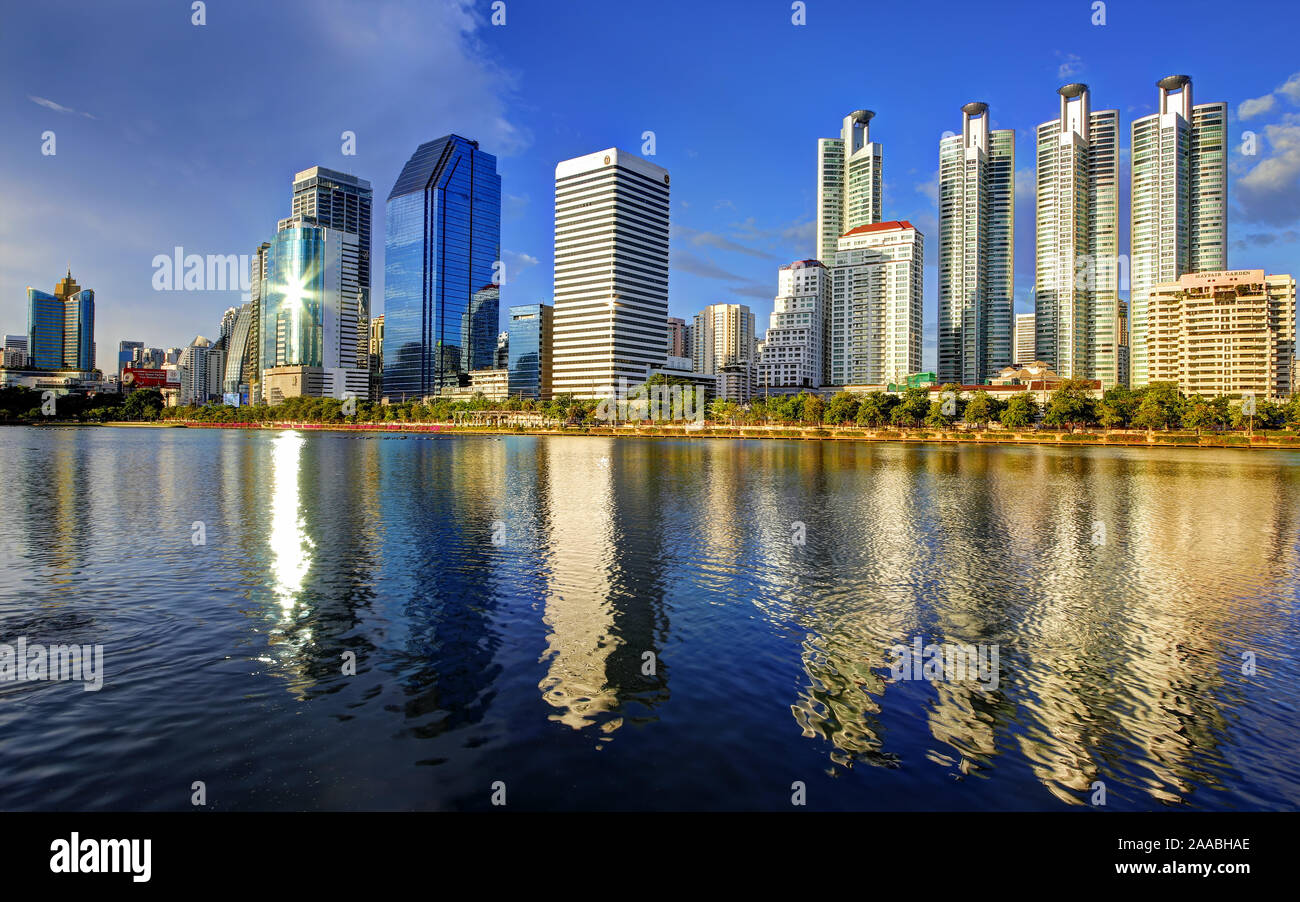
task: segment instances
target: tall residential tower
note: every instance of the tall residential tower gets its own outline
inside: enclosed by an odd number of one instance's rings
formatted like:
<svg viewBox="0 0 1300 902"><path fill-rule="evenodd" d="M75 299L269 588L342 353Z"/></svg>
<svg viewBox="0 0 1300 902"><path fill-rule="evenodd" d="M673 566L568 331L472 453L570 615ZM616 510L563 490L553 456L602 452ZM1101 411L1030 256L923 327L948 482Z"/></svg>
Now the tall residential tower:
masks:
<svg viewBox="0 0 1300 902"><path fill-rule="evenodd" d="M1183 274L1227 269L1226 103L1193 104L1192 83L1187 75L1172 75L1158 81L1158 112L1132 122L1131 161L1131 386L1137 389L1151 381L1147 343L1149 318L1148 295L1153 285L1175 283Z"/></svg>
<svg viewBox="0 0 1300 902"><path fill-rule="evenodd" d="M1119 115L1117 110L1092 111L1088 86L1072 83L1059 89L1059 116L1037 127L1036 257L1035 276L1036 329L1036 356L1064 377L1100 380L1103 388L1127 383L1128 350L1125 306L1118 293L1118 249Z"/></svg>
<svg viewBox="0 0 1300 902"><path fill-rule="evenodd" d="M869 125L875 114L868 110L858 110L843 119L840 138L818 139L817 224L817 257L828 266L838 252L838 239L853 228L879 222L882 214L882 145L870 141Z"/></svg>
<svg viewBox="0 0 1300 902"><path fill-rule="evenodd" d="M1012 321L1014 277L1014 193L1015 171L1014 130L991 130L987 103L971 102L962 107L962 132L940 141L939 224L939 305L938 376L940 383L982 384L1012 362Z"/></svg>

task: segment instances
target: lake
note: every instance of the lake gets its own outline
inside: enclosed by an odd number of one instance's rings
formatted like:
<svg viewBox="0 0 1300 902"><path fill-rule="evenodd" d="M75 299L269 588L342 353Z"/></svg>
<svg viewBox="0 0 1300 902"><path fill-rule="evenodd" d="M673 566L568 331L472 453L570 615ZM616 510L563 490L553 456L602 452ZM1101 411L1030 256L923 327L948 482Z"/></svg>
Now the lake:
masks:
<svg viewBox="0 0 1300 902"><path fill-rule="evenodd" d="M0 643L102 645L103 688L50 680L0 682L0 808L187 810L199 781L210 809L487 809L503 798L510 809L790 809L795 798L816 810L1087 810L1150 810L1296 809L1300 796L1294 753L1300 742L1300 453L1217 450L584 437L391 435L200 429L0 428L0 479L5 495L0 582ZM969 651L969 673L950 666Z"/></svg>

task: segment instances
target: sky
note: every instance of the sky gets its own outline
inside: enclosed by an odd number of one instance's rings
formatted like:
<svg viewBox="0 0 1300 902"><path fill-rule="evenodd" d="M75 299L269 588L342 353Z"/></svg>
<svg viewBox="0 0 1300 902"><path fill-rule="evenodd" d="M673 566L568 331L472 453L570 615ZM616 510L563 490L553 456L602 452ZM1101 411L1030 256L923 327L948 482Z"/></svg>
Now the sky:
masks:
<svg viewBox="0 0 1300 902"><path fill-rule="evenodd" d="M372 313L383 312L383 203L403 164L419 144L452 132L468 137L497 157L502 180L502 307L551 301L554 169L558 161L614 146L646 156L672 173L670 315L688 319L708 303L748 303L764 333L781 264L815 255L816 139L837 136L842 117L859 108L875 110L871 138L883 145L884 219L909 219L926 237L924 363L935 367L938 147L943 133L960 130L963 103L989 102L994 127L1017 130L1016 312L1032 311L1034 127L1056 116L1059 85L1082 81L1092 88L1093 109L1119 109L1122 141L1121 250L1128 251L1128 124L1154 111L1159 77L1190 74L1196 101L1229 103L1229 268L1300 271L1300 56L1267 37L1300 29L1300 5L1276 2L1181 2L1171 17L1168 5L1122 1L866 3L856 0L659 0L653 3L576 0L276 0L210 0L199 15L188 0L123 0L110 4L45 0L11 7L0 37L0 333L26 332L26 286L50 291L69 266L82 287L96 290L97 363L113 373L120 339L166 348L217 335L223 310L241 301L240 291L158 291L153 284L158 254L250 255L289 213L292 174L317 164L369 179L375 192ZM343 132L355 135L355 153L345 154Z"/></svg>

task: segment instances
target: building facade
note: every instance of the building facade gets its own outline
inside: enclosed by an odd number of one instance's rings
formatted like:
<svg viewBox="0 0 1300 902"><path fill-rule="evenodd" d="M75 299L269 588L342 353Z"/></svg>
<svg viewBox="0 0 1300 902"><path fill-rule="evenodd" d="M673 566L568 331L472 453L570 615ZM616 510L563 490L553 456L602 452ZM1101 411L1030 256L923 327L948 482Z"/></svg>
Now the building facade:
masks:
<svg viewBox="0 0 1300 902"><path fill-rule="evenodd" d="M1015 318L1014 350L1012 364L1022 366L1035 362L1035 314L1031 313L1017 314Z"/></svg>
<svg viewBox="0 0 1300 902"><path fill-rule="evenodd" d="M1296 347L1296 279L1289 275L1266 275L1262 269L1185 274L1175 282L1153 285L1149 291L1148 326L1144 333L1149 382L1177 382L1182 392L1206 396L1252 394L1259 398L1285 399L1292 392Z"/></svg>
<svg viewBox="0 0 1300 902"><path fill-rule="evenodd" d="M95 368L95 347L94 334L95 298L93 290L80 288L68 269L66 277L57 283L52 294L27 287L28 313L27 355L29 367L38 370L70 370L91 373Z"/></svg>
<svg viewBox="0 0 1300 902"><path fill-rule="evenodd" d="M272 405L295 395L367 399L369 389L369 376L365 356L359 353L364 296L358 277L357 235L323 227L300 225L279 230L268 251L261 317L263 400Z"/></svg>
<svg viewBox="0 0 1300 902"><path fill-rule="evenodd" d="M815 260L801 260L782 266L778 274L778 292L756 369L755 392L788 387L817 388L825 384L829 362L824 339L824 322L831 305L832 279L825 265Z"/></svg>
<svg viewBox="0 0 1300 902"><path fill-rule="evenodd" d="M482 350L464 346L464 320L482 287L498 283L496 265L500 259L500 181L494 156L481 150L478 143L454 134L421 145L406 163L387 199L385 249L385 327L383 381L384 396L396 401L440 395L442 389L468 384L468 374ZM477 309L480 320L488 314L481 297ZM497 331L495 322L490 332L493 342Z"/></svg>
<svg viewBox="0 0 1300 902"><path fill-rule="evenodd" d="M671 316L668 320L667 339L667 357L692 357L688 340L689 331L685 320Z"/></svg>
<svg viewBox="0 0 1300 902"><path fill-rule="evenodd" d="M744 304L714 304L706 307L694 316L692 335L692 357L694 371L707 375L714 375L722 366L753 365L755 355L755 325L752 310Z"/></svg>
<svg viewBox="0 0 1300 902"><path fill-rule="evenodd" d="M840 137L818 140L817 213L817 258L828 263L838 251L838 239L851 229L881 221L883 146L870 140L869 125L875 114L869 110L857 110L843 119Z"/></svg>
<svg viewBox="0 0 1300 902"><path fill-rule="evenodd" d="M562 162L556 167L553 382L554 393L582 398L609 398L624 380L628 386L642 383L651 368L661 365L667 356L665 346L669 260L669 174L665 169L624 151L612 148Z"/></svg>
<svg viewBox="0 0 1300 902"><path fill-rule="evenodd" d="M1037 357L1066 378L1099 379L1105 388L1128 382L1127 306L1119 297L1118 267L1119 205L1119 115L1117 110L1093 111L1087 85L1072 84L1059 88L1059 117L1037 126L1035 309Z"/></svg>
<svg viewBox="0 0 1300 902"><path fill-rule="evenodd" d="M831 305L827 329L829 345L829 383L835 386L901 382L921 369L924 236L908 221L889 221L858 227L841 237L831 274Z"/></svg>
<svg viewBox="0 0 1300 902"><path fill-rule="evenodd" d="M547 401L552 398L552 350L554 319L554 307L546 304L512 306L509 310L508 373L508 395L513 398Z"/></svg>
<svg viewBox="0 0 1300 902"><path fill-rule="evenodd" d="M1154 285L1173 283L1186 273L1226 270L1227 262L1227 104L1219 103L1194 104L1190 77L1177 74L1158 81L1158 112L1132 122L1131 173L1130 383L1135 389L1151 381L1147 358L1148 292Z"/></svg>
<svg viewBox="0 0 1300 902"><path fill-rule="evenodd" d="M982 384L1012 361L1012 323L1014 280L1014 219L1015 137L1013 129L991 130L988 104L973 102L962 107L962 132L940 141L938 292L939 308L938 373L941 383Z"/></svg>

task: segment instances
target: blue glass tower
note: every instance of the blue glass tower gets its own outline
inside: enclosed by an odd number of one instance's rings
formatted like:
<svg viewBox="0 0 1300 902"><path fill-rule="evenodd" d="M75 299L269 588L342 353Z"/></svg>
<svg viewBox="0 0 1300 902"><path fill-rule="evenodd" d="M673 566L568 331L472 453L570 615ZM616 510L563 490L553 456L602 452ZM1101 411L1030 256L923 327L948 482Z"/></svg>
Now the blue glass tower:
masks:
<svg viewBox="0 0 1300 902"><path fill-rule="evenodd" d="M511 398L542 400L551 400L553 307L545 304L510 306L508 354L508 393Z"/></svg>
<svg viewBox="0 0 1300 902"><path fill-rule="evenodd" d="M71 276L70 271L56 286L54 295L28 288L28 353L30 364L35 369L57 370L64 369L88 372L94 369L94 292L90 289L82 289Z"/></svg>
<svg viewBox="0 0 1300 902"><path fill-rule="evenodd" d="M441 394L444 388L467 384L469 370L492 365L499 315L497 292L481 290L494 283L494 266L500 257L500 183L495 157L480 150L477 143L453 134L421 145L407 162L388 197L386 206L383 394L394 401Z"/></svg>

